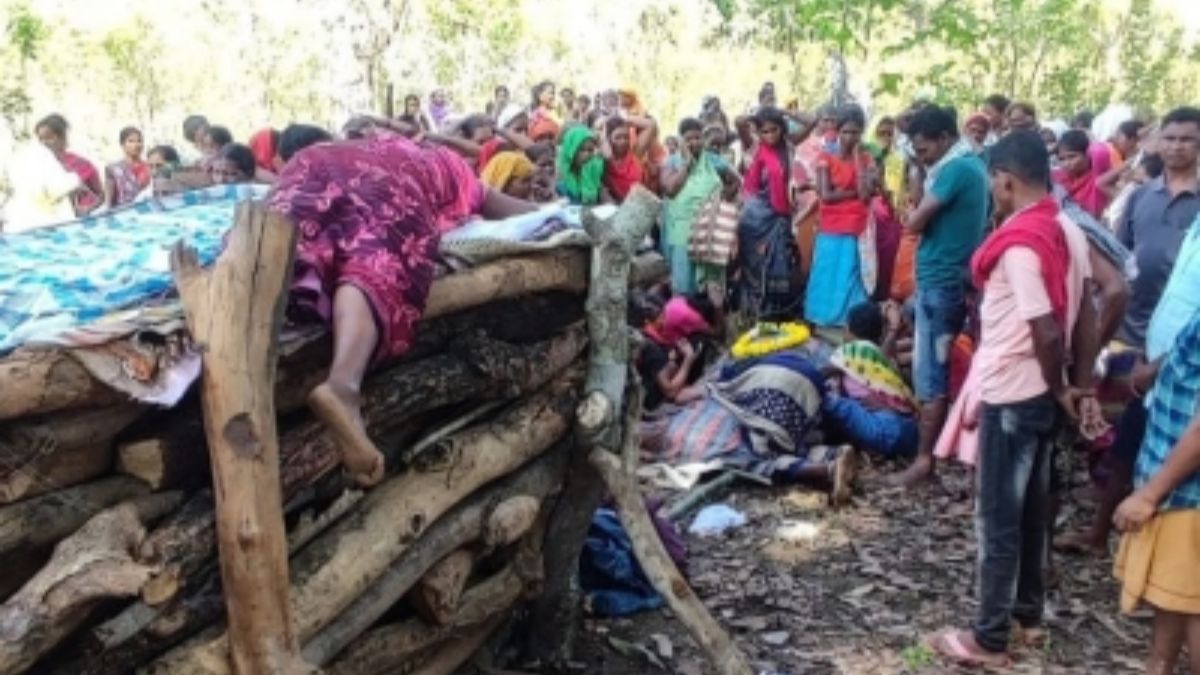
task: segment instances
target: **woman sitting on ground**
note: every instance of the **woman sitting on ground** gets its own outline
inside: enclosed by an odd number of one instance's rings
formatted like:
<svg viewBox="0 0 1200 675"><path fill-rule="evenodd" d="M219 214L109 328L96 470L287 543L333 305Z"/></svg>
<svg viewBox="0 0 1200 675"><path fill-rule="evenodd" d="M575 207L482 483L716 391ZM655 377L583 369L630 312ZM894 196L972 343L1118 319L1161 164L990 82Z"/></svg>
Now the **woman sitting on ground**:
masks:
<svg viewBox="0 0 1200 675"><path fill-rule="evenodd" d="M268 200L271 208L293 219L299 234L289 310L292 320L316 320L332 325L334 352L328 378L309 395L309 404L334 437L348 472L365 486L377 483L384 474L384 458L368 436L361 410L361 382L369 366L399 356L409 349L430 288L441 234L475 215L497 220L532 211L535 207L484 186L465 162L453 152L435 145L421 145L396 134L378 133L360 141L328 143L329 135L314 134L308 127L288 128L281 136L280 156L286 163Z"/></svg>
<svg viewBox="0 0 1200 675"><path fill-rule="evenodd" d="M142 132L134 127L126 127L119 132L119 140L123 153L122 159L107 166L105 170L106 202L111 207L117 207L134 202L145 189L150 185L152 177L150 167L142 158L144 145Z"/></svg>
<svg viewBox="0 0 1200 675"><path fill-rule="evenodd" d="M532 182L536 169L535 165L521 152L501 152L491 159L483 171L481 177L482 182L490 188L501 192L513 198L529 201L532 193Z"/></svg>
<svg viewBox="0 0 1200 675"><path fill-rule="evenodd" d="M837 151L823 153L817 163L817 183L820 200L820 218L805 303L805 317L818 326L844 326L850 309L866 301L872 289L865 289L859 251L859 238L867 234L872 199L878 190L878 175L872 156L860 146L865 120L860 107L848 106L838 113L837 127L839 138Z"/></svg>
<svg viewBox="0 0 1200 675"><path fill-rule="evenodd" d="M899 370L886 354L892 350L897 339L900 322L899 309L890 305L891 316L886 320L879 306L872 303L863 303L852 308L848 317L849 340L832 354L829 368L831 391L823 403L824 420L830 431L862 450L886 457L909 456L917 451L918 429L914 417L917 407L915 396Z"/></svg>
<svg viewBox="0 0 1200 675"><path fill-rule="evenodd" d="M51 114L39 121L35 128L35 134L40 142L48 148L65 169L77 175L81 184L73 191L71 200L76 217L87 216L104 205L104 192L99 172L92 163L68 150L68 140L69 124L60 114Z"/></svg>
<svg viewBox="0 0 1200 675"><path fill-rule="evenodd" d="M558 153L557 169L559 177L557 191L573 205L591 206L612 201L611 196L604 190L605 161L598 153L598 145L591 131L582 125L572 125L565 131Z"/></svg>
<svg viewBox="0 0 1200 675"><path fill-rule="evenodd" d="M605 184L609 192L617 203L623 202L635 185L646 185L646 166L642 158L646 156L655 137L654 131L656 128L653 121L646 118L640 118L635 124L647 126L639 126L638 143L635 147L632 141L632 129L635 123L620 117L610 117L604 124L601 134L600 151L605 160Z"/></svg>
<svg viewBox="0 0 1200 675"><path fill-rule="evenodd" d="M702 361L703 347L697 338L705 334L710 334L720 321L720 313L711 296L706 293L695 293L690 295L673 297L664 305L660 314L641 328L644 338L634 359L645 390L644 409L651 412L665 402L681 404L701 398L704 394L703 386L695 385L703 369Z"/></svg>

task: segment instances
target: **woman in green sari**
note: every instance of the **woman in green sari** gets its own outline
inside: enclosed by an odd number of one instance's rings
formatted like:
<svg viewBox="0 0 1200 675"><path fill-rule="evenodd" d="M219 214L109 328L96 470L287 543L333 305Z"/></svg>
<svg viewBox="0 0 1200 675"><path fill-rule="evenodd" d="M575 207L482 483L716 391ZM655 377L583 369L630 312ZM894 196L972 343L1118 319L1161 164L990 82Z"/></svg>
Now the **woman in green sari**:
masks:
<svg viewBox="0 0 1200 675"><path fill-rule="evenodd" d="M711 282L724 286L726 270L724 265L694 262L689 255L688 245L694 224L713 195L727 185L736 187L738 180L731 168L718 151L724 139L724 131L715 125L706 129L694 117L682 120L679 129L680 151L667 159L662 176L662 187L665 195L671 199L666 215L665 228L662 239L664 254L670 267L672 290L677 294L690 294Z"/></svg>
<svg viewBox="0 0 1200 675"><path fill-rule="evenodd" d="M557 160L559 177L558 186L558 193L568 199L572 205L594 206L604 201L609 201L603 188L603 182L605 167L604 159L597 153L597 140L590 130L585 126L576 124L568 127L563 134Z"/></svg>

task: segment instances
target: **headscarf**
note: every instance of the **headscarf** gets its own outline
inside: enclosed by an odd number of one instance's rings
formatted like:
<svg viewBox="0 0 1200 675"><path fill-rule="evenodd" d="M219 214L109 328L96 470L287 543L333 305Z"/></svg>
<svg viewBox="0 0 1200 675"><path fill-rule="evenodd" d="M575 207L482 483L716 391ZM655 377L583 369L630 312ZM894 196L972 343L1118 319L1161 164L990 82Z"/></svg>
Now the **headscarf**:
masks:
<svg viewBox="0 0 1200 675"><path fill-rule="evenodd" d="M641 117L647 114L644 104L641 101L638 93L633 87L628 87L617 90L620 97L631 99L631 103L626 108L629 114Z"/></svg>
<svg viewBox="0 0 1200 675"><path fill-rule="evenodd" d="M535 165L521 152L498 152L485 167L481 176L481 180L490 187L498 191L503 191L510 181L515 178L521 178L532 177L535 171Z"/></svg>
<svg viewBox="0 0 1200 675"><path fill-rule="evenodd" d="M277 153L274 130L270 128L264 128L251 136L248 142L248 146L254 156L256 164L260 169L271 172L276 172L274 161Z"/></svg>
<svg viewBox="0 0 1200 675"><path fill-rule="evenodd" d="M667 302L657 320L647 325L644 330L645 334L657 343L666 347L671 347L681 340L697 334L710 332L712 328L700 313L694 309L685 297L677 296Z"/></svg>
<svg viewBox="0 0 1200 675"><path fill-rule="evenodd" d="M599 203L601 187L604 175L604 159L597 154L589 160L575 173L573 163L581 147L589 140L595 140L590 130L584 125L575 125L568 128L563 136L557 159L560 178L560 188L572 202L587 205L594 205Z"/></svg>

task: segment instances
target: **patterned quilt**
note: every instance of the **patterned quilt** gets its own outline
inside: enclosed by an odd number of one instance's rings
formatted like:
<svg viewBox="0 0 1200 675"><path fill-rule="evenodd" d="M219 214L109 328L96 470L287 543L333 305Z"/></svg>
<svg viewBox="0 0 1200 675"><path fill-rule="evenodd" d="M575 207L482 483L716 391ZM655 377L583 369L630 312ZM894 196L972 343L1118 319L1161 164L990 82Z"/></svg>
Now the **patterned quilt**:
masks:
<svg viewBox="0 0 1200 675"><path fill-rule="evenodd" d="M223 237L233 222L235 206L240 201L265 197L267 186L238 185L213 187L143 202L94 217L19 234L0 235L0 355L26 343L46 340L110 313L168 293L172 286L168 255L176 242L182 240L197 250L201 264L212 264L221 250Z"/></svg>

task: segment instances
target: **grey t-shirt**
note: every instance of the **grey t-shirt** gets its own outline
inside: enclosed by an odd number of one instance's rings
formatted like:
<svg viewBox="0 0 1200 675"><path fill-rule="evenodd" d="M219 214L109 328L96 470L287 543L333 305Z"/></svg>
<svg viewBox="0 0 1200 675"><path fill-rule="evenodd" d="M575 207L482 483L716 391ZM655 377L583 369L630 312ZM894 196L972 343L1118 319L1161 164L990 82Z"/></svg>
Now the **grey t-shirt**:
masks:
<svg viewBox="0 0 1200 675"><path fill-rule="evenodd" d="M1118 237L1132 252L1137 274L1131 285L1131 295L1119 337L1128 344L1139 349L1144 349L1146 333L1150 319L1169 278L1180 247L1189 227L1200 213L1200 182L1191 188L1173 196L1169 193L1164 176L1160 176L1139 188L1132 196L1125 217L1118 227Z"/></svg>

